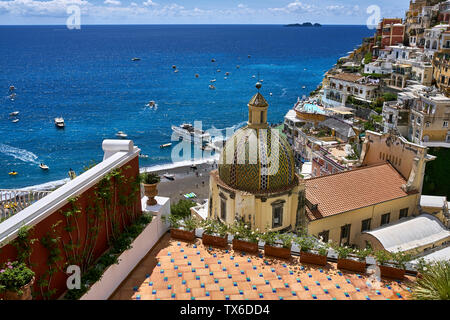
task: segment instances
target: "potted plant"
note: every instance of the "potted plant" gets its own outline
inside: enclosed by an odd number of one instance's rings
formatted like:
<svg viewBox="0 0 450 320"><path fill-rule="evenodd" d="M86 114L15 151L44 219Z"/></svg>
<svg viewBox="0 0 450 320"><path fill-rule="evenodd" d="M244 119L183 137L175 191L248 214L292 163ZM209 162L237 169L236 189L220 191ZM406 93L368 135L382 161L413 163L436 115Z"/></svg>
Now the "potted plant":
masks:
<svg viewBox="0 0 450 320"><path fill-rule="evenodd" d="M354 249L347 246L341 246L337 245L332 248L337 252L338 256L337 267L340 269L357 272L361 273L365 273L366 269L366 264L365 259L366 249L360 251ZM360 256L352 256L353 253L357 255L361 251Z"/></svg>
<svg viewBox="0 0 450 320"><path fill-rule="evenodd" d="M157 185L160 181L160 177L157 174L153 173L147 173L147 172L141 174L141 180L143 184L144 188L145 194L148 198L147 203L147 205L152 206L157 204L157 202L154 198L158 195Z"/></svg>
<svg viewBox="0 0 450 320"><path fill-rule="evenodd" d="M170 231L171 237L177 239L189 241L195 241L195 231L198 225L198 221L192 217L185 217L184 219L172 214L167 217L163 215L163 220L169 222L171 230Z"/></svg>
<svg viewBox="0 0 450 320"><path fill-rule="evenodd" d="M254 230L251 230L250 227L241 221L237 221L230 227L230 231L233 236L233 240L232 242L233 246L233 250L239 251L243 251L249 253L258 253L258 243L260 239L261 235L258 229Z"/></svg>
<svg viewBox="0 0 450 320"><path fill-rule="evenodd" d="M277 232L269 231L262 235L262 238L265 242L264 251L264 255L276 257L284 259L291 259L291 249L293 238L291 234L281 234Z"/></svg>
<svg viewBox="0 0 450 320"><path fill-rule="evenodd" d="M305 263L318 265L325 266L327 263L327 257L328 251L326 245L320 245L316 244L317 241L313 238L307 235L302 235L295 239L296 244L300 247L300 262Z"/></svg>
<svg viewBox="0 0 450 320"><path fill-rule="evenodd" d="M32 290L31 289L35 279L34 277L35 273L24 264L17 261L12 262L8 261L0 268L0 293L4 293L4 300L31 300L32 298L31 294Z"/></svg>
<svg viewBox="0 0 450 320"><path fill-rule="evenodd" d="M375 252L375 256L378 263L378 266L380 270L380 276L387 278L400 280L404 278L405 272L405 268L396 268L392 260L396 260L400 261L405 258L400 257L404 255L403 253L395 254L388 252L384 250L379 251Z"/></svg>
<svg viewBox="0 0 450 320"><path fill-rule="evenodd" d="M202 240L204 245L210 245L224 248L228 246L228 226L217 220L207 219L203 221L202 226L204 231L202 236Z"/></svg>

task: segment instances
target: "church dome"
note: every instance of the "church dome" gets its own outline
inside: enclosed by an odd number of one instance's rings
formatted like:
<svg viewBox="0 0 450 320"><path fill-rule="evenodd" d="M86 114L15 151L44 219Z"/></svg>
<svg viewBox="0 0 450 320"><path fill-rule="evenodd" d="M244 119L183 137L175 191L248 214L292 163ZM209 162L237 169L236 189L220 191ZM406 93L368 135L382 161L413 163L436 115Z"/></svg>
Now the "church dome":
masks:
<svg viewBox="0 0 450 320"><path fill-rule="evenodd" d="M291 189L297 182L297 178L295 174L295 163L293 153L288 142L278 129L271 128L267 125L266 118L267 109L268 105L263 96L259 92L250 100L249 107L249 122L247 126L238 130L226 143L222 151L219 163L219 177L225 184L235 189L257 194L264 194L277 192Z"/></svg>

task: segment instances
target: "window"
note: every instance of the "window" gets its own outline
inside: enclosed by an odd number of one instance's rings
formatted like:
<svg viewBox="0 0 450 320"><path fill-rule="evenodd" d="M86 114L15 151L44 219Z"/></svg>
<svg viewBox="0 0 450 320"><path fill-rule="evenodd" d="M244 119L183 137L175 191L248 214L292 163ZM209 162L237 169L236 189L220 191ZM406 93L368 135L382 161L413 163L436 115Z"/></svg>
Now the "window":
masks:
<svg viewBox="0 0 450 320"><path fill-rule="evenodd" d="M329 230L325 230L327 231L324 231L318 234L319 239L323 239L321 240L326 243L329 241Z"/></svg>
<svg viewBox="0 0 450 320"><path fill-rule="evenodd" d="M387 214L383 214L381 217L381 223L380 225L382 226L388 224L389 224L390 220L390 213L385 213Z"/></svg>
<svg viewBox="0 0 450 320"><path fill-rule="evenodd" d="M370 218L362 221L361 232L368 231L370 230L371 224L371 220Z"/></svg>
<svg viewBox="0 0 450 320"><path fill-rule="evenodd" d="M226 221L227 214L226 211L226 200L222 198L221 197L220 207L221 219L224 221Z"/></svg>
<svg viewBox="0 0 450 320"><path fill-rule="evenodd" d="M273 214L272 223L272 228L277 228L282 227L283 223L283 208L285 201L280 200L273 203L272 204L272 216Z"/></svg>
<svg viewBox="0 0 450 320"><path fill-rule="evenodd" d="M400 210L399 219L400 219L404 218L408 216L408 208L405 208Z"/></svg>
<svg viewBox="0 0 450 320"><path fill-rule="evenodd" d="M444 127L448 127L448 121L444 121L443 126Z"/></svg>
<svg viewBox="0 0 450 320"><path fill-rule="evenodd" d="M346 226L342 226L341 229L340 244L343 245L349 245L350 239L350 229L351 225L344 225Z"/></svg>

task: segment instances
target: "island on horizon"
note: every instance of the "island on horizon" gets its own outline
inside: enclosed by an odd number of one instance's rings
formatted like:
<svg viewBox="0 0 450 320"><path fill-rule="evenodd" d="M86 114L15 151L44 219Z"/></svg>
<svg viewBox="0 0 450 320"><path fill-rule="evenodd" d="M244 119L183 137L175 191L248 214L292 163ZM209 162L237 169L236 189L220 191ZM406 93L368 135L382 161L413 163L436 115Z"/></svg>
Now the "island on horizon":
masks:
<svg viewBox="0 0 450 320"><path fill-rule="evenodd" d="M306 22L301 24L300 23L290 24L284 25L287 27L321 27L322 25L318 23L311 24L313 23L310 22Z"/></svg>

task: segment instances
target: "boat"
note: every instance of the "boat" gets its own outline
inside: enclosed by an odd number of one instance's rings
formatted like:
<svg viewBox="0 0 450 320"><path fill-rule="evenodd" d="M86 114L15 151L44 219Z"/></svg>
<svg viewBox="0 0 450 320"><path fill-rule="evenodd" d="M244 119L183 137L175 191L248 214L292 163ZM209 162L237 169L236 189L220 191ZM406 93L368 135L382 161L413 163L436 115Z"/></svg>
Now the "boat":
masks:
<svg viewBox="0 0 450 320"><path fill-rule="evenodd" d="M256 78L256 76L254 75L252 75L252 78Z"/></svg>
<svg viewBox="0 0 450 320"><path fill-rule="evenodd" d="M210 61L212 62L216 62L216 60L214 58Z"/></svg>
<svg viewBox="0 0 450 320"><path fill-rule="evenodd" d="M177 69L176 65L172 65L172 67L174 70Z"/></svg>
<svg viewBox="0 0 450 320"><path fill-rule="evenodd" d="M19 115L19 111L15 111L13 112L12 112L8 115L11 116L15 116Z"/></svg>
<svg viewBox="0 0 450 320"><path fill-rule="evenodd" d="M9 88L10 91L12 91L16 89L12 84Z"/></svg>
<svg viewBox="0 0 450 320"><path fill-rule="evenodd" d="M14 176L18 174L18 172L14 171L10 172L9 171L9 175Z"/></svg>
<svg viewBox="0 0 450 320"><path fill-rule="evenodd" d="M172 129L176 135L177 134L182 140L193 142L197 144L202 144L200 145L211 143L211 135L205 131L194 128L191 123L185 123L178 126L176 126L172 125Z"/></svg>
<svg viewBox="0 0 450 320"><path fill-rule="evenodd" d="M251 55L248 55L248 58L251 58Z"/></svg>
<svg viewBox="0 0 450 320"><path fill-rule="evenodd" d="M63 118L61 117L57 118L55 118L54 121L55 125L59 128L63 128L65 127L65 123Z"/></svg>
<svg viewBox="0 0 450 320"><path fill-rule="evenodd" d="M235 67L238 69L241 67L238 65Z"/></svg>
<svg viewBox="0 0 450 320"><path fill-rule="evenodd" d="M195 77L198 78L199 78L199 74L195 74Z"/></svg>
<svg viewBox="0 0 450 320"><path fill-rule="evenodd" d="M220 70L219 68L217 71L218 73L222 71Z"/></svg>
<svg viewBox="0 0 450 320"><path fill-rule="evenodd" d="M302 86L302 89L306 89L306 86Z"/></svg>
<svg viewBox="0 0 450 320"><path fill-rule="evenodd" d="M230 76L228 75L231 73L227 72L225 74L226 76Z"/></svg>
<svg viewBox="0 0 450 320"><path fill-rule="evenodd" d="M16 96L15 92L14 94L13 92L9 97L13 102Z"/></svg>
<svg viewBox="0 0 450 320"><path fill-rule="evenodd" d="M213 79L209 81L212 83L216 82L216 79Z"/></svg>
<svg viewBox="0 0 450 320"><path fill-rule="evenodd" d="M176 175L167 173L162 176L169 180L173 180L171 181L175 180L175 176Z"/></svg>
<svg viewBox="0 0 450 320"><path fill-rule="evenodd" d="M209 85L209 89L214 90L216 89L216 87L212 85Z"/></svg>
<svg viewBox="0 0 450 320"><path fill-rule="evenodd" d="M49 167L46 165L42 163L38 166L43 170L49 170Z"/></svg>
<svg viewBox="0 0 450 320"><path fill-rule="evenodd" d="M168 143L166 144L160 145L161 150L163 148L167 148L172 146L172 143Z"/></svg>
<svg viewBox="0 0 450 320"><path fill-rule="evenodd" d="M138 58L135 57L130 60L134 61L139 61L142 59Z"/></svg>
<svg viewBox="0 0 450 320"><path fill-rule="evenodd" d="M179 71L180 70L176 69L175 68L174 73L178 73Z"/></svg>
<svg viewBox="0 0 450 320"><path fill-rule="evenodd" d="M224 77L225 80L229 79L227 78L229 77Z"/></svg>
<svg viewBox="0 0 450 320"><path fill-rule="evenodd" d="M149 157L150 156L143 154L141 154L140 153L139 158L148 159Z"/></svg>
<svg viewBox="0 0 450 320"><path fill-rule="evenodd" d="M148 101L150 102L146 105L150 108L157 108L157 106L156 102L152 100L153 101Z"/></svg>
<svg viewBox="0 0 450 320"><path fill-rule="evenodd" d="M116 134L117 137L123 138L127 138L128 136L127 134L122 131L118 131Z"/></svg>
<svg viewBox="0 0 450 320"><path fill-rule="evenodd" d="M19 119L16 119L12 120L13 123L15 123L19 122Z"/></svg>

